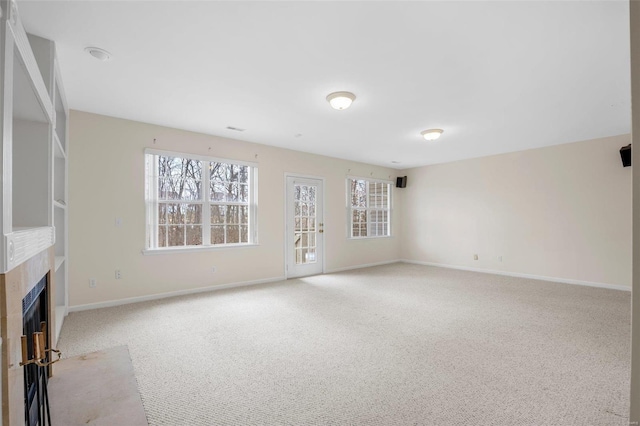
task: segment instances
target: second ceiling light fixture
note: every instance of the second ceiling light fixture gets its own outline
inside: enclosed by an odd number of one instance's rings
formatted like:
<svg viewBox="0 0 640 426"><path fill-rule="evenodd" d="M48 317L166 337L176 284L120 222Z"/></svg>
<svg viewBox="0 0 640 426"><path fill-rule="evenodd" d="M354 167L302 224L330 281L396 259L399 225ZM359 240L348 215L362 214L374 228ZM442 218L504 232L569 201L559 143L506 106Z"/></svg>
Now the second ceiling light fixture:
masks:
<svg viewBox="0 0 640 426"><path fill-rule="evenodd" d="M331 107L337 110L343 110L349 108L355 99L357 97L353 93L346 91L337 91L329 94L326 98L329 103ZM425 140L430 141L435 140L439 138L443 132L443 129L429 129L421 132L421 134Z"/></svg>

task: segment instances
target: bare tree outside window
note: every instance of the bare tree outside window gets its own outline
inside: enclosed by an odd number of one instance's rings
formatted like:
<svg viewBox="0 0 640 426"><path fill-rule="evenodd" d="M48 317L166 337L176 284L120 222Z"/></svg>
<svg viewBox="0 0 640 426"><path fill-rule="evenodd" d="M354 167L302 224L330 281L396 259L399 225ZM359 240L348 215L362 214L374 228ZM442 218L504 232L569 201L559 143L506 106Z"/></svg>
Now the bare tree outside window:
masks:
<svg viewBox="0 0 640 426"><path fill-rule="evenodd" d="M251 189L251 166L215 161L208 161L180 156L149 154L153 160L148 163L157 173L148 170L148 179L153 179L155 184L152 196L155 211L154 222L156 248L250 243Z"/></svg>
<svg viewBox="0 0 640 426"><path fill-rule="evenodd" d="M390 235L390 199L391 185L387 182L373 181L362 179L352 179L348 179L350 191L350 207L351 211L350 218L351 225L350 230L350 236L354 238L388 236Z"/></svg>
<svg viewBox="0 0 640 426"><path fill-rule="evenodd" d="M158 247L193 246L202 244L202 162L194 159L163 156L158 156Z"/></svg>
<svg viewBox="0 0 640 426"><path fill-rule="evenodd" d="M247 166L212 162L209 169L210 173L211 221L211 240L213 244L248 243L249 211L249 167Z"/></svg>

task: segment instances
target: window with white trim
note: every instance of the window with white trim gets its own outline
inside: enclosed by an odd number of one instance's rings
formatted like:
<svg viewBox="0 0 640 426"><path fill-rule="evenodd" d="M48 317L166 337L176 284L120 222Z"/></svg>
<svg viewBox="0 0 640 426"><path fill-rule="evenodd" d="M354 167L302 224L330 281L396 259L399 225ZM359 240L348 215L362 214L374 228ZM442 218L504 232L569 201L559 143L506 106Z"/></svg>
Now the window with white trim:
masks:
<svg viewBox="0 0 640 426"><path fill-rule="evenodd" d="M256 242L255 233L256 214L255 187L257 168L254 164L178 153L146 150L145 155L146 169L147 249L156 249L218 246L251 244Z"/></svg>
<svg viewBox="0 0 640 426"><path fill-rule="evenodd" d="M348 201L350 209L349 220L349 236L353 238L376 237L383 237L391 235L390 223L391 211L391 186L390 182L355 178L347 178L348 194Z"/></svg>

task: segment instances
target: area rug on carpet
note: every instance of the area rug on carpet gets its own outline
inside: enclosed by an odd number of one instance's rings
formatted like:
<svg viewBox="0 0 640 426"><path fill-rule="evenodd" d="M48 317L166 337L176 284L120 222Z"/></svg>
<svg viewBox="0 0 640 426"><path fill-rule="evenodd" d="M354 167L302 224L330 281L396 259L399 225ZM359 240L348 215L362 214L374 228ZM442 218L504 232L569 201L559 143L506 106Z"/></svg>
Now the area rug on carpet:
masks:
<svg viewBox="0 0 640 426"><path fill-rule="evenodd" d="M626 425L629 407L630 293L626 292L406 264L395 264L244 288L226 290L71 314L65 322L59 346L69 356L127 344L150 425L322 425L326 424L441 425Z"/></svg>
<svg viewBox="0 0 640 426"><path fill-rule="evenodd" d="M55 364L55 374L49 381L51 416L52 424L68 426L84 425L97 426L147 426L145 413L139 393L128 349L125 345L64 359Z"/></svg>

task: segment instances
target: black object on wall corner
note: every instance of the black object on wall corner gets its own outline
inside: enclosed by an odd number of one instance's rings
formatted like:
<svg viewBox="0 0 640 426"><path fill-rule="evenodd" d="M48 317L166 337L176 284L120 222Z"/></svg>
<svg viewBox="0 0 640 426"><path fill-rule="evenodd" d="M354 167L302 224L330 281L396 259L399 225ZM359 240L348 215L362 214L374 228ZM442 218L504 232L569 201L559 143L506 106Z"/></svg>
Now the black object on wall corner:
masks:
<svg viewBox="0 0 640 426"><path fill-rule="evenodd" d="M397 177L396 183L396 187L399 188L405 188L407 183L407 176L403 176L405 177Z"/></svg>
<svg viewBox="0 0 640 426"><path fill-rule="evenodd" d="M623 167L626 167L631 166L631 144L628 145L620 149L620 154L623 165Z"/></svg>

